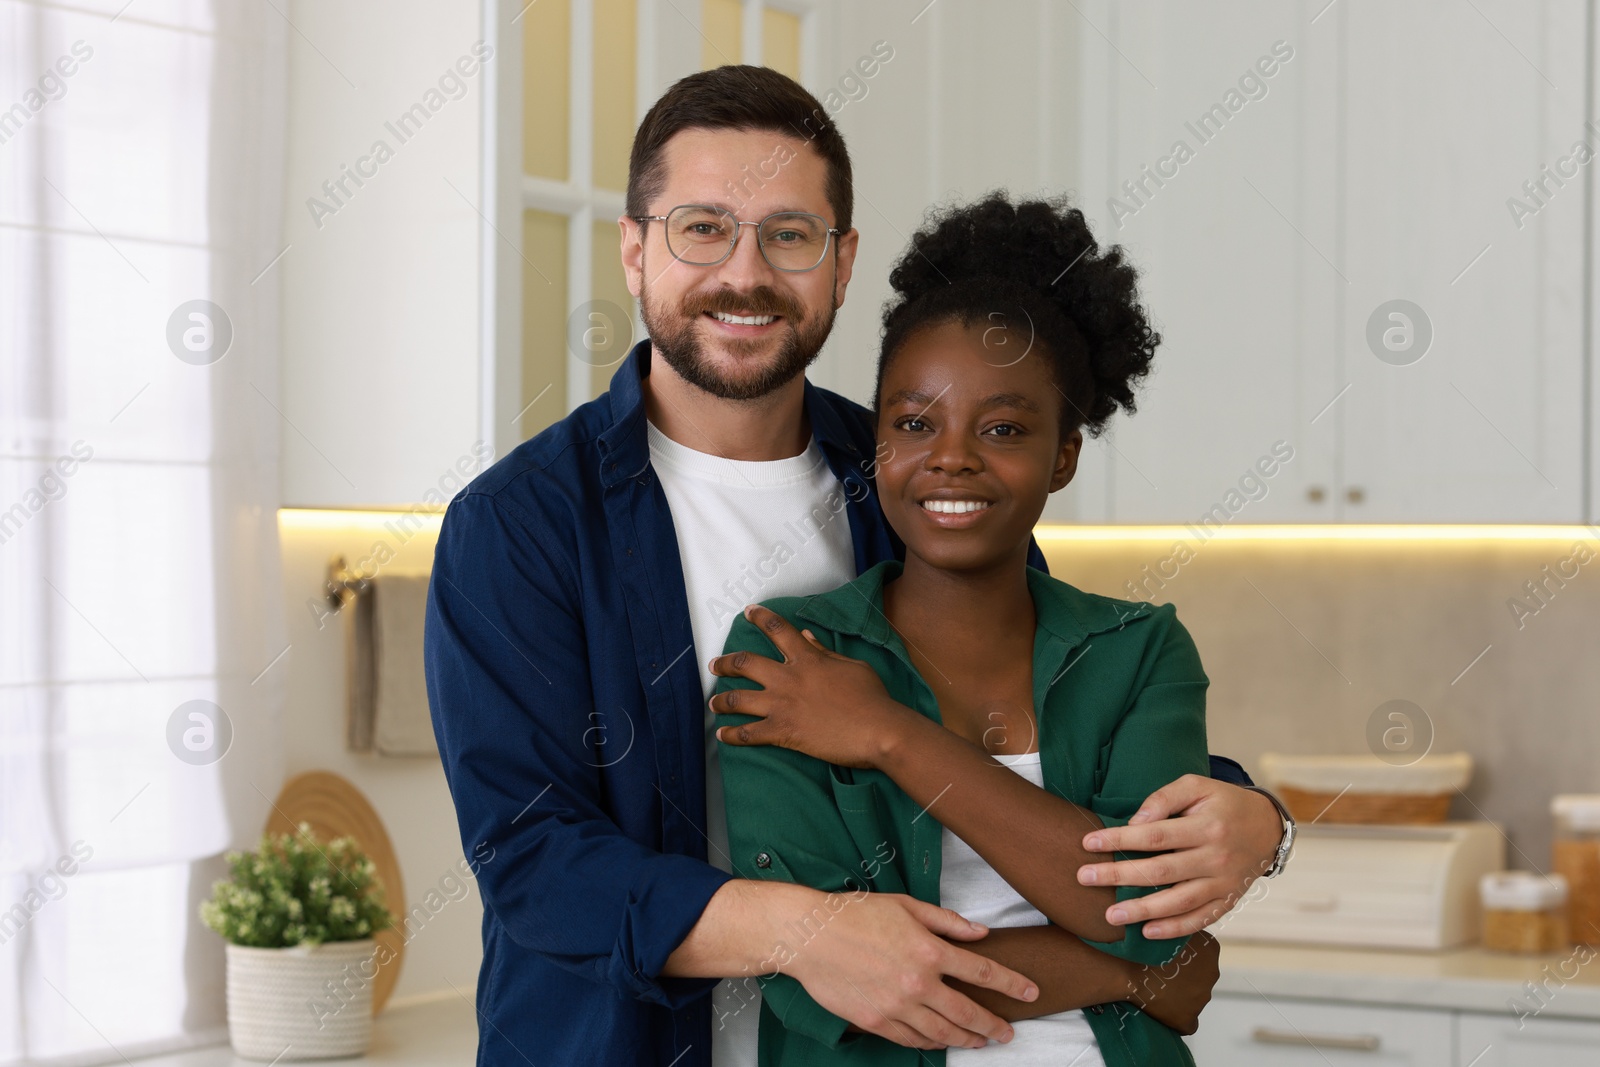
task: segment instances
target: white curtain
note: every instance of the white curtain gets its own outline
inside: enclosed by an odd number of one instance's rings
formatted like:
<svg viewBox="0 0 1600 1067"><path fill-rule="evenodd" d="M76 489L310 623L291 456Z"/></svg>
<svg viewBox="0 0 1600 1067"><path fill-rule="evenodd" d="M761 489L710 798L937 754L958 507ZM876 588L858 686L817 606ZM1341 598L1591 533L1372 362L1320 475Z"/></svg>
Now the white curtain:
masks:
<svg viewBox="0 0 1600 1067"><path fill-rule="evenodd" d="M222 941L197 921L196 908L222 870L219 853L254 841L282 777L283 620L276 522L278 498L277 322L286 23L287 6L248 0L75 0L71 5L0 0L0 192L0 870L0 1062L98 1063L220 1038L223 1032Z"/></svg>

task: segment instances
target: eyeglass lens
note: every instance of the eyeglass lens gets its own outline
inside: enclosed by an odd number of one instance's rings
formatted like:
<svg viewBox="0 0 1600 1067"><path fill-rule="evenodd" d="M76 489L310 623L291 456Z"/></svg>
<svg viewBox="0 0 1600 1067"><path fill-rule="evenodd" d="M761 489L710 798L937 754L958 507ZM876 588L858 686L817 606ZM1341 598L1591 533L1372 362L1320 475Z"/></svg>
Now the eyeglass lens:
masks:
<svg viewBox="0 0 1600 1067"><path fill-rule="evenodd" d="M677 258L686 262L704 265L719 262L730 253L736 240L739 224L730 213L711 207L684 205L673 209L666 220L666 235L669 251ZM761 221L758 232L758 241L763 255L774 268L789 271L808 270L818 265L825 254L830 236L825 221L816 215L795 212L774 214Z"/></svg>

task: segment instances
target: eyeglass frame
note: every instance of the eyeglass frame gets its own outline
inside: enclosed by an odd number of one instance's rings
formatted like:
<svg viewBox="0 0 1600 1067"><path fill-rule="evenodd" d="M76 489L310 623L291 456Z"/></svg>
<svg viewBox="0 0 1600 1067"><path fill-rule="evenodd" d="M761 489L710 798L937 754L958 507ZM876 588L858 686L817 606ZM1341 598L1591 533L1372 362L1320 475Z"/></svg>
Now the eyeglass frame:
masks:
<svg viewBox="0 0 1600 1067"><path fill-rule="evenodd" d="M820 267L826 258L829 248L834 247L832 238L845 232L839 228L827 226L827 221L824 217L811 212L795 211L776 211L755 222L740 220L729 210L714 205L689 203L675 206L665 215L628 216L634 221L642 224L652 221L666 222L670 218L670 214L682 208L702 208L720 213L732 219L736 225L734 238L730 242L728 250L716 260L704 263L683 259L672 249L670 240L666 241L668 249L676 261L693 266L714 266L725 262L735 252L742 226L757 226L758 249L764 262L773 269L789 273L807 273ZM772 217L800 215L816 219L823 223L826 235L825 245L816 263L807 268L786 268L775 265L767 255L761 237L760 227Z"/></svg>

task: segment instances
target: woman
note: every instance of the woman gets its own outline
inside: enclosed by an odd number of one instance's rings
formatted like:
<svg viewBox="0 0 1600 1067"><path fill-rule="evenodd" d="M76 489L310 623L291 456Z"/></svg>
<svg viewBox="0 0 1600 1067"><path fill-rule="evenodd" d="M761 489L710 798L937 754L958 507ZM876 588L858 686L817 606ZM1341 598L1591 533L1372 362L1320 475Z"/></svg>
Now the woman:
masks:
<svg viewBox="0 0 1600 1067"><path fill-rule="evenodd" d="M879 443L876 485L885 516L906 545L904 564L888 560L829 594L775 599L761 606L801 628L818 653L853 661L878 679L867 702L815 701L800 710L761 699L759 680L775 647L747 612L713 665L732 858L739 873L831 889L835 911L866 891L909 893L992 928L973 948L1022 971L1045 953L1071 957L1076 979L1055 983L1030 1005L988 995L983 1003L1016 1023L1008 1045L939 1050L924 1034L902 1034L910 1049L870 1034L852 1033L781 970L828 919L825 913L776 950L760 1013L760 1062L766 1067L806 1064L1001 1064L1191 1064L1178 1032L1190 1032L1215 979L1215 943L1207 935L1156 941L1105 920L1108 905L1159 888L1079 886L1070 873L1094 858L1081 849L1085 831L1127 822L1147 794L1185 773L1207 773L1203 673L1195 646L1171 608L1090 595L1026 565L1028 542L1048 496L1073 478L1085 428L1097 435L1118 407L1133 411L1132 383L1147 373L1158 339L1137 299L1136 273L1116 247L1100 252L1080 212L1061 201L1012 203L1000 195L944 214L916 236L890 277L898 298L886 308L875 398Z"/></svg>

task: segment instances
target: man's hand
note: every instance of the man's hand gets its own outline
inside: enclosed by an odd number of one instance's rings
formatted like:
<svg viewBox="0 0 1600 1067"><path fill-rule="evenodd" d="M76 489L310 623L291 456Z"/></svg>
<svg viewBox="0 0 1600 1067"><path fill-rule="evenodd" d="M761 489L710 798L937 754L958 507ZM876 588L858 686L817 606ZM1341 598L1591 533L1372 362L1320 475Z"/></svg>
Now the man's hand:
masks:
<svg viewBox="0 0 1600 1067"><path fill-rule="evenodd" d="M858 1028L912 1048L984 1047L990 1039L1007 1043L1015 1033L1009 1023L944 982L946 976L1027 1002L1039 996L1036 984L1007 967L942 939L969 941L983 937L988 931L953 912L902 894L867 893L852 899L821 927L821 933L795 950L793 961L780 968L795 977L820 1005Z"/></svg>
<svg viewBox="0 0 1600 1067"><path fill-rule="evenodd" d="M1200 1013L1210 1000L1213 988L1219 977L1219 946L1214 937L1202 931L1192 936L1174 959L1164 966L1146 966L1133 984L1128 999L1153 1018L1182 1035L1191 1035L1197 1031Z"/></svg>
<svg viewBox="0 0 1600 1067"><path fill-rule="evenodd" d="M1007 1042L1014 1034L1008 1023L944 982L946 976L1029 1003L1040 995L1037 984L1008 967L944 940L976 941L989 932L952 911L900 894L831 894L790 883L732 879L713 895L699 921L668 959L661 974L676 977L717 977L772 973L775 969L796 978L820 1005L861 1029L902 1045L930 1049L950 1046L981 1047L990 1039ZM796 944L796 929L810 934Z"/></svg>
<svg viewBox="0 0 1600 1067"><path fill-rule="evenodd" d="M899 732L929 725L930 721L891 699L877 673L866 663L837 653L820 644L809 631L799 632L786 620L766 607L751 605L744 614L765 633L783 657L782 663L749 651L717 656L709 664L712 675L744 678L761 685L761 689L731 689L714 695L708 705L714 713L755 715L762 721L718 729L717 738L731 745L777 745L841 766L861 768L875 767L882 752L894 744Z"/></svg>
<svg viewBox="0 0 1600 1067"><path fill-rule="evenodd" d="M1125 827L1102 828L1084 835L1083 846L1088 852L1141 851L1166 853L1155 857L1082 865L1077 872L1081 885L1168 885L1160 892L1114 904L1106 911L1107 922L1120 925L1145 921L1144 936L1155 940L1200 932L1236 905L1255 879L1269 870L1283 834L1283 822L1269 799L1254 791L1199 775L1187 774L1152 794Z"/></svg>

